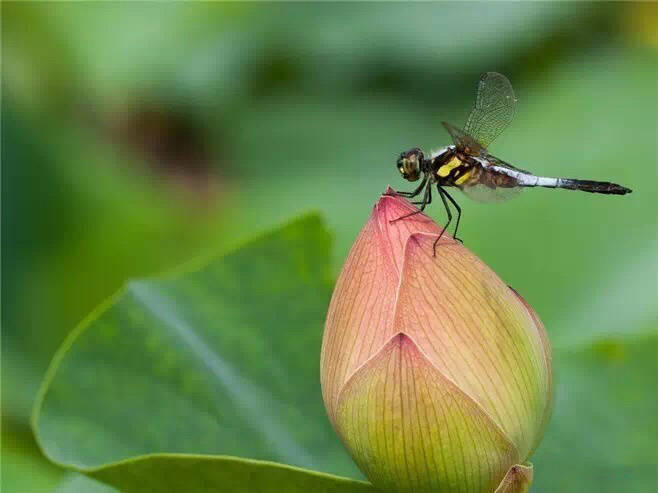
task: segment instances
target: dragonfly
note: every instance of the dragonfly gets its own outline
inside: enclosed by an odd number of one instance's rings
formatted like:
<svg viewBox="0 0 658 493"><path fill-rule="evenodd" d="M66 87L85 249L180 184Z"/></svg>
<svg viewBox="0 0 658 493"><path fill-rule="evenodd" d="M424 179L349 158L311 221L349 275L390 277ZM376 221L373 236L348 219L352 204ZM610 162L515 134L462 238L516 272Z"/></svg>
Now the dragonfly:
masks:
<svg viewBox="0 0 658 493"><path fill-rule="evenodd" d="M453 187L458 189L471 199L482 202L499 202L517 195L523 188L534 187L557 188L603 194L622 195L633 192L629 188L610 182L538 176L530 172L516 167L489 153L487 148L509 125L513 119L517 100L510 82L504 75L496 72L488 72L481 75L477 87L476 101L463 130L443 120L442 124L451 136L453 144L431 153L428 157L417 147L401 153L395 165L404 179L412 182L421 181L417 188L410 192L395 192L399 195L410 198L418 197L422 193L422 200L412 202L420 208L393 221L396 221L421 212L432 202L432 187L435 186L446 210L448 220L434 244L434 255L439 240L452 221L453 215L450 206L454 207L457 215L453 238L462 242L457 236L462 209L446 188Z"/></svg>

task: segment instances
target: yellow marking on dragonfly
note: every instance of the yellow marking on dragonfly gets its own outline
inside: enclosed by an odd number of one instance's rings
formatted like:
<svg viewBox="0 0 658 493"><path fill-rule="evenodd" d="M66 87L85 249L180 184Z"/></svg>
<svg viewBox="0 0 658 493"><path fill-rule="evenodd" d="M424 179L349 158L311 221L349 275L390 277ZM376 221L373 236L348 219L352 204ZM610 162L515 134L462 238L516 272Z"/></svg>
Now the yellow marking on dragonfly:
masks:
<svg viewBox="0 0 658 493"><path fill-rule="evenodd" d="M471 176L472 172L472 170L470 170L466 172L456 180L454 181L455 185L461 185L467 181Z"/></svg>
<svg viewBox="0 0 658 493"><path fill-rule="evenodd" d="M446 177L450 174L451 170L463 164L457 157L453 157L450 161L443 165L437 170L437 174L442 178Z"/></svg>

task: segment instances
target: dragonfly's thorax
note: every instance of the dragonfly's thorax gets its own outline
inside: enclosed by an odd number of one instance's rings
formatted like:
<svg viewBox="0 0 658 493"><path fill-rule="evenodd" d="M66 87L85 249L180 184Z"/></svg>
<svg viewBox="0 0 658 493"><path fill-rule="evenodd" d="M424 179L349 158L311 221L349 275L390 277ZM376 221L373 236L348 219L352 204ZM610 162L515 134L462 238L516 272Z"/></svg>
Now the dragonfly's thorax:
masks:
<svg viewBox="0 0 658 493"><path fill-rule="evenodd" d="M429 161L433 161L438 158L441 159L445 159L445 156L449 154L454 154L456 151L456 146L452 145L450 145L437 150L430 153Z"/></svg>
<svg viewBox="0 0 658 493"><path fill-rule="evenodd" d="M455 146L448 146L440 150L431 154L431 159L428 160L427 172L429 180L442 186L458 186L466 182L472 176L473 168L478 166L469 157L458 152Z"/></svg>

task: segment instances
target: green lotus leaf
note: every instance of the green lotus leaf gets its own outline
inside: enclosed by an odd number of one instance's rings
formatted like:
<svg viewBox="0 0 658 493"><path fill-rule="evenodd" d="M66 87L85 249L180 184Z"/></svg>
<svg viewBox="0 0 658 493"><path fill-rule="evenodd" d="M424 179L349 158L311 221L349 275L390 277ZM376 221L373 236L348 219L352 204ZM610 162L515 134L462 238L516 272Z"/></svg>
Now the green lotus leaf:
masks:
<svg viewBox="0 0 658 493"><path fill-rule="evenodd" d="M322 405L319 382L319 356L321 340L323 320L330 293L329 251L330 237L318 217L309 214L226 255L190 266L182 273L167 279L133 281L96 311L74 331L56 355L41 390L33 418L34 431L45 454L55 462L105 479L128 470L149 476L153 461L139 462L139 467L120 461L155 453L201 454L245 457L360 478L359 473L331 429ZM223 467L237 468L238 458L202 458L193 460L177 457L156 464L201 463L219 477L231 476ZM280 476L294 484L310 484L300 469L289 468ZM193 476L197 475L193 467L180 465ZM109 463L121 463L105 470ZM159 472L153 480L166 476ZM120 481L121 490L129 487Z"/></svg>

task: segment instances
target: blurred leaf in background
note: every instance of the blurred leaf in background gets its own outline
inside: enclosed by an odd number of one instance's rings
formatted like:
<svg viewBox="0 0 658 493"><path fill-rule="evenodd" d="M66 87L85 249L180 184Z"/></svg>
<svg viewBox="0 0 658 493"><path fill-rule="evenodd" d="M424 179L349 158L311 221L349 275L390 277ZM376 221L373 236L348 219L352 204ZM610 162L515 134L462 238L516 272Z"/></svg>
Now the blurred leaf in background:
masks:
<svg viewBox="0 0 658 493"><path fill-rule="evenodd" d="M338 268L378 194L389 184L405 189L393 165L397 153L416 144L426 149L449 143L439 121L462 122L469 112L479 72L497 70L510 76L519 99L516 121L491 148L495 155L540 174L615 181L635 189L631 197L601 197L563 191L533 190L516 200L496 207L459 200L464 210L463 232L467 244L538 309L556 345L588 344L597 339L631 341L654 333L658 327L656 293L658 232L654 201L658 188L656 133L658 20L655 4L533 3L445 3L438 4L386 5L344 4L78 4L4 3L2 19L2 284L3 458L6 445L27 442L11 450L39 463L26 430L28 413L39 382L55 350L74 325L129 278L155 273L206 251L215 251L310 208L321 211L337 235L333 267ZM623 407L612 409L609 427L622 429ZM3 478L16 462L3 460ZM628 370L646 376L650 366ZM53 477L50 465L44 465L44 478ZM442 211L434 207L429 212L440 220Z"/></svg>
<svg viewBox="0 0 658 493"><path fill-rule="evenodd" d="M319 353L324 315L332 284L329 278L329 234L314 215L296 221L233 252L175 279L131 282L112 304L102 309L72 334L59 352L38 403L34 421L40 444L52 460L86 470L154 452L234 455L361 477L327 421L318 384L319 360L308 356ZM278 491L308 491L314 478L363 490L361 483L332 479L292 468L228 457L171 456L133 461L130 465L97 469L90 474L127 491L161 491L174 484L196 484L192 491L215 491L217 483L232 491L262 491L268 483ZM134 480L129 479L128 467L135 469ZM166 469L178 470L178 481L173 473Z"/></svg>
<svg viewBox="0 0 658 493"><path fill-rule="evenodd" d="M309 216L255 241L242 248L174 280L152 281L132 281L118 297L119 303L91 316L76 332L75 339L67 340L57 359L63 363L57 385L48 388L47 404L36 420L43 446L60 462L94 466L152 452L219 453L280 462L328 471L357 473L326 420L318 383L319 359L308 356L319 352L325 311L331 292L329 257L330 237L316 216ZM66 357L68 345L84 346L79 359ZM101 331L84 330L90 322ZM110 419L95 421L100 412Z"/></svg>

